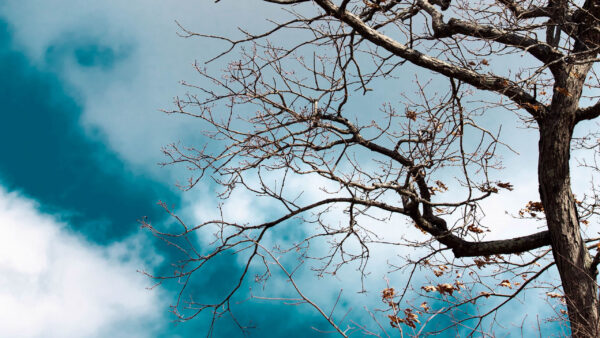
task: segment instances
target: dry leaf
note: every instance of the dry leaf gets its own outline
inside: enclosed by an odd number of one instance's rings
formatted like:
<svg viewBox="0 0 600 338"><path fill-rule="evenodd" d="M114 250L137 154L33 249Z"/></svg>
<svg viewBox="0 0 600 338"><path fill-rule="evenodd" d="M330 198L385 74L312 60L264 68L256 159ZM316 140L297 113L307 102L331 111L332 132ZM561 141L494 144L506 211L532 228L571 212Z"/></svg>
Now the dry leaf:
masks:
<svg viewBox="0 0 600 338"><path fill-rule="evenodd" d="M474 262L479 269L480 269L486 265L487 263L486 261L479 259L474 259Z"/></svg>
<svg viewBox="0 0 600 338"><path fill-rule="evenodd" d="M479 189L483 192L485 192L498 193L498 189L492 186L485 186L480 188Z"/></svg>
<svg viewBox="0 0 600 338"><path fill-rule="evenodd" d="M497 186L501 188L508 189L506 190L512 191L514 188L512 184L508 182L501 182L497 183Z"/></svg>
<svg viewBox="0 0 600 338"><path fill-rule="evenodd" d="M440 189L444 191L447 191L448 189L446 185L441 181L438 180L434 182L436 183L436 184L439 188Z"/></svg>
<svg viewBox="0 0 600 338"><path fill-rule="evenodd" d="M467 231L468 230L475 233L483 233L484 231L484 230L480 228L473 224L474 225L470 225L467 227Z"/></svg>
<svg viewBox="0 0 600 338"><path fill-rule="evenodd" d="M393 328L398 328L400 323L404 321L396 315L388 315L388 317L390 320L390 326L395 327Z"/></svg>
<svg viewBox="0 0 600 338"><path fill-rule="evenodd" d="M395 295L396 295L395 290L394 288L387 288L382 291L382 300L387 301L388 301L392 300Z"/></svg>
<svg viewBox="0 0 600 338"><path fill-rule="evenodd" d="M407 110L406 113L406 117L410 119L411 120L416 121L417 117L417 113L416 112L411 110Z"/></svg>
<svg viewBox="0 0 600 338"><path fill-rule="evenodd" d="M436 287L431 285L427 285L429 286L423 286L422 289L427 292L431 292L436 291Z"/></svg>
<svg viewBox="0 0 600 338"><path fill-rule="evenodd" d="M562 298L560 299L564 298L564 295L554 292L547 292L546 295L551 298Z"/></svg>
<svg viewBox="0 0 600 338"><path fill-rule="evenodd" d="M439 293L443 295L445 294L449 294L451 297L454 291L455 291L454 286L448 283L443 283L445 284L438 284L437 288L436 288Z"/></svg>

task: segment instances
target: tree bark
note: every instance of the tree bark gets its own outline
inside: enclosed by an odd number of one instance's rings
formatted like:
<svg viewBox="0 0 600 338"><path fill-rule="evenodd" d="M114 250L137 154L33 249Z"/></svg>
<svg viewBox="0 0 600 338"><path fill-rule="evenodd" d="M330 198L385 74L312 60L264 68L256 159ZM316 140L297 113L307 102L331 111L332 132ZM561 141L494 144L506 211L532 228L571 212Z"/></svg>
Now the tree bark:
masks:
<svg viewBox="0 0 600 338"><path fill-rule="evenodd" d="M553 253L560 276L566 299L569 318L573 337L598 337L600 333L598 326L598 310L596 277L592 266L592 260L581 235L575 201L571 188L569 171L570 143L574 126L574 114L564 111L556 111L562 109L571 109L560 104L553 104L553 111L545 118L539 122L540 132L538 173L540 195L545 211ZM553 100L554 102L566 100Z"/></svg>

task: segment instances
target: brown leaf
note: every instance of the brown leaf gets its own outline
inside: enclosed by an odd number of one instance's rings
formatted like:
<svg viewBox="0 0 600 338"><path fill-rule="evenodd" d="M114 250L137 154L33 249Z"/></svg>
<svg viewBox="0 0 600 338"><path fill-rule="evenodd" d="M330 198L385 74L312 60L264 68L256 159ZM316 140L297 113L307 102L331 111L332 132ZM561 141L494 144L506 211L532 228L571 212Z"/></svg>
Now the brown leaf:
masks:
<svg viewBox="0 0 600 338"><path fill-rule="evenodd" d="M406 117L410 119L411 120L416 121L417 117L417 113L416 112L411 110L407 110L406 113Z"/></svg>
<svg viewBox="0 0 600 338"><path fill-rule="evenodd" d="M415 322L420 323L420 322L418 319L418 315L412 312L412 309L408 308L404 310L406 316L405 319L405 324L413 328L415 328L416 327Z"/></svg>
<svg viewBox="0 0 600 338"><path fill-rule="evenodd" d="M441 181L437 180L436 182L435 180L436 185L443 191L447 191L448 189L446 185Z"/></svg>
<svg viewBox="0 0 600 338"><path fill-rule="evenodd" d="M541 212L544 211L543 205L541 202L537 202L529 201L526 206L527 211Z"/></svg>
<svg viewBox="0 0 600 338"><path fill-rule="evenodd" d="M429 292L431 292L436 291L436 287L432 285L427 285L429 286L425 286L421 287L424 291Z"/></svg>
<svg viewBox="0 0 600 338"><path fill-rule="evenodd" d="M408 308L404 310L405 318L401 318L395 314L389 315L387 316L390 320L390 325L395 328L398 328L400 323L403 323L408 326L412 328L416 328L416 324L414 323L421 323L418 319L418 315L412 312L412 309Z"/></svg>
<svg viewBox="0 0 600 338"><path fill-rule="evenodd" d="M480 295L484 296L485 298L489 298L492 294L488 292L480 292Z"/></svg>
<svg viewBox="0 0 600 338"><path fill-rule="evenodd" d="M390 320L390 326L395 327L393 328L398 328L400 323L404 322L403 321L402 319L395 315L388 315L388 317Z"/></svg>
<svg viewBox="0 0 600 338"><path fill-rule="evenodd" d="M484 231L484 230L480 228L473 224L467 227L467 231L468 230L475 233L483 233Z"/></svg>
<svg viewBox="0 0 600 338"><path fill-rule="evenodd" d="M485 192L498 193L498 189L492 186L485 186L478 189L482 190L481 191Z"/></svg>
<svg viewBox="0 0 600 338"><path fill-rule="evenodd" d="M508 182L498 182L497 185L498 187L512 191L514 188L512 184Z"/></svg>
<svg viewBox="0 0 600 338"><path fill-rule="evenodd" d="M512 286L509 280L504 280L498 285L505 287L511 288L512 290Z"/></svg>
<svg viewBox="0 0 600 338"><path fill-rule="evenodd" d="M474 262L479 269L480 269L486 265L487 263L486 261L479 259L474 259Z"/></svg>
<svg viewBox="0 0 600 338"><path fill-rule="evenodd" d="M554 292L547 292L546 295L551 298L562 298L560 299L564 298L564 295Z"/></svg>
<svg viewBox="0 0 600 338"><path fill-rule="evenodd" d="M396 295L395 290L394 288L387 288L382 291L382 300L385 301L383 302L392 300L395 296Z"/></svg>
<svg viewBox="0 0 600 338"><path fill-rule="evenodd" d="M451 297L455 289L453 285L448 283L443 283L445 284L438 284L438 286L436 288L439 293L443 295L445 294L449 294Z"/></svg>

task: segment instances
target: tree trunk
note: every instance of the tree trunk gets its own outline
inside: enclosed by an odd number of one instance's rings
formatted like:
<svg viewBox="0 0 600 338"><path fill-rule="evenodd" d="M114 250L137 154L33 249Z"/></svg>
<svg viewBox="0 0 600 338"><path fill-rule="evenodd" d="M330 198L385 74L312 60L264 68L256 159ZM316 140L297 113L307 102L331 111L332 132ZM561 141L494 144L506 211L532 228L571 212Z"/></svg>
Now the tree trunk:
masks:
<svg viewBox="0 0 600 338"><path fill-rule="evenodd" d="M573 114L555 111L550 113L546 118L539 122L540 132L538 174L540 195L544 207L551 240L553 254L560 276L566 299L569 318L573 337L599 337L600 332L598 328L598 310L596 277L591 266L592 260L581 235L575 200L571 190L569 170L570 144L574 123Z"/></svg>

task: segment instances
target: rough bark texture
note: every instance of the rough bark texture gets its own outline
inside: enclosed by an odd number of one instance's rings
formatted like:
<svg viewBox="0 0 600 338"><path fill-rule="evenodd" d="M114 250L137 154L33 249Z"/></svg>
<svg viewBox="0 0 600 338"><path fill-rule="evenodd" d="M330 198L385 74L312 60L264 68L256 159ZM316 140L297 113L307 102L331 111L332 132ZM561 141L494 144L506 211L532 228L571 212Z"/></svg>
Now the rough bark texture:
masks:
<svg viewBox="0 0 600 338"><path fill-rule="evenodd" d="M564 76L558 83L563 85L566 90L562 93L555 91L552 106L548 114L539 121L540 132L538 174L539 178L539 189L547 220L554 257L561 279L566 298L569 317L573 337L598 337L600 332L598 328L598 311L596 278L591 258L581 234L575 199L571 190L569 163L571 139L575 121L575 113L579 96L574 93L581 93L581 82Z"/></svg>

